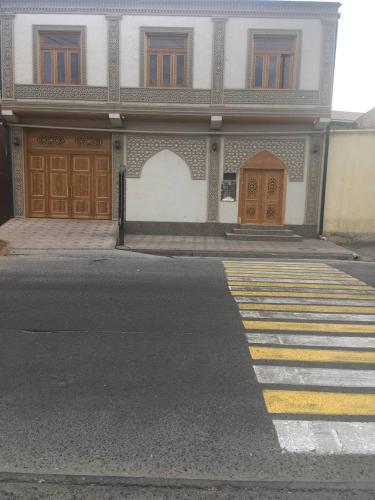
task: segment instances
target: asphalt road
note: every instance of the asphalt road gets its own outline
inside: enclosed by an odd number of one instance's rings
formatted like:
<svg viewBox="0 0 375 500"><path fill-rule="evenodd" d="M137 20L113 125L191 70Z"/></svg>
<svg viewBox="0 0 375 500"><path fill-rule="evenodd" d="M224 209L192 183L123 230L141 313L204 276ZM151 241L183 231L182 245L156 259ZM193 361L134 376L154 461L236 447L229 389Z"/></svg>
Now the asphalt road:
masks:
<svg viewBox="0 0 375 500"><path fill-rule="evenodd" d="M228 480L227 489L236 481L244 481L243 486L249 488L244 498L264 498L259 491L252 496L247 481L279 481L279 496L263 496L267 498L281 498L288 480L301 481L301 492L295 498L304 499L304 482L374 481L375 456L316 456L287 454L281 452L272 422L265 408L260 388L250 364L243 326L235 303L228 290L221 259L172 258L132 255L119 251L84 254L34 255L0 258L0 485L0 498L27 498L19 473L30 473L30 483L42 485L47 493L39 492L41 498L48 498L48 475L57 474L173 479L182 478L192 483L193 490L180 497L174 492L171 498L209 498L207 491L215 492L212 498L243 498L238 490L224 492L222 497L203 480ZM334 266L375 286L375 263L335 262ZM332 491L328 498L345 498L346 493ZM373 493L363 492L354 498L371 498ZM146 493L133 493L132 498L148 498ZM69 484L59 486L65 493L71 491ZM1 476L1 472L14 474L13 479ZM207 488L204 497L195 487ZM102 490L97 498L106 498ZM19 497L9 496L20 490Z"/></svg>

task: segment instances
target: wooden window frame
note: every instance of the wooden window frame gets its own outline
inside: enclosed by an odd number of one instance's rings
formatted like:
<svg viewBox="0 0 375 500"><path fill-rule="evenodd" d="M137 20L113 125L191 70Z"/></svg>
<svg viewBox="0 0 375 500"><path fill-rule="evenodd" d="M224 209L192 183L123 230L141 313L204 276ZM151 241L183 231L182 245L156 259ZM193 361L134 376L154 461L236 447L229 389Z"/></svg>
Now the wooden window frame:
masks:
<svg viewBox="0 0 375 500"><path fill-rule="evenodd" d="M248 68L246 80L246 86L254 90L285 91L297 89L299 85L300 59L300 51L302 34L302 30L249 30L248 51ZM293 50L271 50L255 51L255 39L260 37L264 38L283 37L288 38L293 40ZM279 87L282 69L281 64L281 58L284 54L292 57L292 61L290 65L288 77L289 83L288 87ZM276 80L276 86L272 87L268 86L269 68L269 61L271 56L277 57ZM255 86L256 70L256 56L264 57L263 59L262 86Z"/></svg>
<svg viewBox="0 0 375 500"><path fill-rule="evenodd" d="M86 54L86 27L73 25L64 26L58 25L33 25L33 69L34 83L42 85L63 86L78 86L87 85ZM79 34L80 42L78 46L73 48L71 46L67 47L61 46L49 50L42 48L41 43L40 36L47 33L62 34L70 33ZM71 62L70 53L79 53L79 82L72 82L71 77ZM51 67L52 77L51 82L44 82L44 62L43 53L50 51L51 55ZM57 53L62 51L65 55L65 82L58 81L58 76Z"/></svg>
<svg viewBox="0 0 375 500"><path fill-rule="evenodd" d="M186 89L192 87L193 53L193 38L194 28L152 27L141 27L140 32L141 40L140 49L141 51L140 60L144 62L140 65L140 83L144 88L180 90ZM160 48L154 49L149 46L149 38L153 36L170 38L172 37L185 38L185 48ZM164 55L171 55L171 83L164 84L162 76L163 68L161 61ZM183 85L177 85L177 55L183 55L185 60L184 71L185 80ZM156 84L149 84L150 69L149 58L151 54L157 55L157 79Z"/></svg>

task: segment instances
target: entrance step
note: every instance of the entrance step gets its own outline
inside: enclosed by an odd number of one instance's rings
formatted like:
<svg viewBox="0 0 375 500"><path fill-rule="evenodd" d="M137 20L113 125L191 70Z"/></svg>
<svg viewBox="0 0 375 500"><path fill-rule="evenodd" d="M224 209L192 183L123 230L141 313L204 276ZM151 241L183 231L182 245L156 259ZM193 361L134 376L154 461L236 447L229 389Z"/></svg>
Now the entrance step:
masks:
<svg viewBox="0 0 375 500"><path fill-rule="evenodd" d="M274 235L293 235L294 233L292 230L288 229L273 229L269 228L265 229L258 229L239 227L241 228L233 228L232 232L235 234L244 234L259 235L263 234Z"/></svg>
<svg viewBox="0 0 375 500"><path fill-rule="evenodd" d="M297 242L302 241L302 237L296 234L290 229L281 225L264 225L244 224L234 228L233 227L232 232L225 233L228 240L249 241L272 241Z"/></svg>

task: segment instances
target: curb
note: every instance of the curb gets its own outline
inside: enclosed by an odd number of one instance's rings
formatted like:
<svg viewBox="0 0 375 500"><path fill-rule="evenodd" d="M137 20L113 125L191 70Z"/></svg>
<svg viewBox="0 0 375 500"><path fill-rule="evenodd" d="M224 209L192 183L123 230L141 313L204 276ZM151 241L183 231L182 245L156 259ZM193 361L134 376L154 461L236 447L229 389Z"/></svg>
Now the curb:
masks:
<svg viewBox="0 0 375 500"><path fill-rule="evenodd" d="M201 257L220 257L251 258L268 258L272 259L279 258L290 260L295 259L335 260L347 260L349 261L360 260L360 256L354 253L340 254L316 253L297 253L263 252L258 252L250 251L246 252L232 251L216 251L194 250L170 249L161 249L135 248L116 246L117 250L127 251L137 253L149 254L159 256L178 256Z"/></svg>
<svg viewBox="0 0 375 500"><path fill-rule="evenodd" d="M158 477L144 477L92 475L54 474L22 473L0 472L0 484L9 483L74 485L79 486L86 485L136 487L181 488L207 489L231 487L241 489L252 489L279 490L286 489L290 491L296 491L311 490L316 492L329 490L334 491L375 491L375 481L350 480L346 481L328 480L261 480L253 479L247 480L225 479L168 478Z"/></svg>

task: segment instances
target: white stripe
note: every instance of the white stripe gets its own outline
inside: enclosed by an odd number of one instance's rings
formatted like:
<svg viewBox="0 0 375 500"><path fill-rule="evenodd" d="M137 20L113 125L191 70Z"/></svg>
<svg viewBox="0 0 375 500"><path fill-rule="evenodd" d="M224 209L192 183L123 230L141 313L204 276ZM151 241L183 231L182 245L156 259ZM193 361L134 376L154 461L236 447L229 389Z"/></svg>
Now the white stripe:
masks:
<svg viewBox="0 0 375 500"><path fill-rule="evenodd" d="M319 313L279 311L253 311L241 310L240 313L243 318L260 319L296 319L320 321L320 320L329 321L339 321L368 322L375 323L375 315L361 314L349 314L323 313Z"/></svg>
<svg viewBox="0 0 375 500"><path fill-rule="evenodd" d="M246 337L249 344L267 344L299 346L324 346L329 347L366 348L375 349L375 338L367 337L344 337L334 336L306 335L298 334L300 335L281 334L246 333Z"/></svg>
<svg viewBox="0 0 375 500"><path fill-rule="evenodd" d="M313 288L304 288L282 287L270 287L265 284L260 286L250 285L228 285L229 290L238 291L258 291L256 290L275 292L308 292L312 294L317 293L343 294L370 295L375 295L375 290L349 289L329 289L321 288L323 289Z"/></svg>
<svg viewBox="0 0 375 500"><path fill-rule="evenodd" d="M343 299L337 300L333 299L305 298L271 297L245 297L237 296L233 299L238 303L251 303L255 304L259 303L272 304L288 304L301 305L305 304L320 305L353 306L374 307L375 305L375 301L369 300L368 301L351 299Z"/></svg>
<svg viewBox="0 0 375 500"><path fill-rule="evenodd" d="M247 275L259 274L268 275L292 275L298 277L298 276L315 277L327 277L325 276L334 277L352 277L352 276L342 272L331 272L315 271L317 272L298 270L299 271L291 270L272 270L254 269L250 270L241 268L234 268L232 269L226 269L226 273L243 273Z"/></svg>
<svg viewBox="0 0 375 500"><path fill-rule="evenodd" d="M283 283L308 284L321 284L344 285L366 285L366 283L356 280L351 281L321 280L297 279L275 278L263 278L236 276L227 277L228 281L236 281L270 283L274 282Z"/></svg>
<svg viewBox="0 0 375 500"><path fill-rule="evenodd" d="M286 451L292 453L313 453L322 455L327 454L375 454L375 422L345 422L282 420L273 420L281 448Z"/></svg>
<svg viewBox="0 0 375 500"><path fill-rule="evenodd" d="M278 384L293 385L316 386L349 387L366 387L371 388L375 387L375 370L361 370L312 368L296 367L274 366L253 366L259 383L266 384Z"/></svg>

